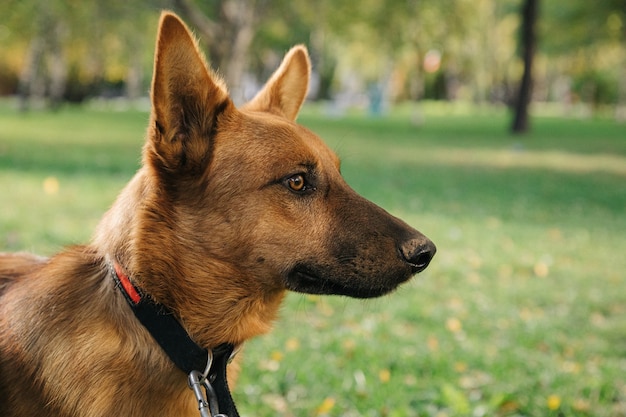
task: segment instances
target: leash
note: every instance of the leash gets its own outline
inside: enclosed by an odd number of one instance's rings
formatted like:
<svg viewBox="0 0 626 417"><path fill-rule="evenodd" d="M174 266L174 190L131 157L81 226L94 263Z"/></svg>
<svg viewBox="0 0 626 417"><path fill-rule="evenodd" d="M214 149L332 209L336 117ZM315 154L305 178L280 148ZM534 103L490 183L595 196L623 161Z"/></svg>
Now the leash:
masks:
<svg viewBox="0 0 626 417"><path fill-rule="evenodd" d="M113 263L110 267L112 276L118 288L124 296L138 320L148 331L174 364L188 376L188 386L193 392L198 403L198 409L201 417L239 417L238 413L227 382L227 366L237 353L234 344L225 343L213 349L205 349L197 345L191 338L169 309L162 305L155 303L149 295L145 294L133 284L117 263Z"/></svg>

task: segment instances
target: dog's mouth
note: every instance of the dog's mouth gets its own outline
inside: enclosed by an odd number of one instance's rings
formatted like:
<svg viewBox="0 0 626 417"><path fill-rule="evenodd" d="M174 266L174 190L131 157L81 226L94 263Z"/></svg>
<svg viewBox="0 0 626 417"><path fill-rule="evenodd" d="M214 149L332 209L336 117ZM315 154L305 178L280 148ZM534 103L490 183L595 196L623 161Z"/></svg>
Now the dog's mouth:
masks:
<svg viewBox="0 0 626 417"><path fill-rule="evenodd" d="M325 278L325 274L323 274L306 265L296 265L287 275L285 280L287 289L297 292L309 294L338 295L342 295L357 298L372 298L381 296L392 291L402 282L406 281L412 274L408 275L405 279L388 284L382 284L368 285L361 280L357 278L352 279L350 283L330 278Z"/></svg>

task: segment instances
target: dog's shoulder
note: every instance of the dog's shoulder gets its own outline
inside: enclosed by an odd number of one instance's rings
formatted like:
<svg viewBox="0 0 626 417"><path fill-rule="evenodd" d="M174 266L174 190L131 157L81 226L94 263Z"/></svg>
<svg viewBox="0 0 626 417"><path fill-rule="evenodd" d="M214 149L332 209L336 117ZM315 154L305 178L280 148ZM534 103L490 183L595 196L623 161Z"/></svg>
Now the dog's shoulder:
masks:
<svg viewBox="0 0 626 417"><path fill-rule="evenodd" d="M47 262L47 258L24 252L17 253L0 253L0 295L2 295L8 287L28 274L42 267Z"/></svg>

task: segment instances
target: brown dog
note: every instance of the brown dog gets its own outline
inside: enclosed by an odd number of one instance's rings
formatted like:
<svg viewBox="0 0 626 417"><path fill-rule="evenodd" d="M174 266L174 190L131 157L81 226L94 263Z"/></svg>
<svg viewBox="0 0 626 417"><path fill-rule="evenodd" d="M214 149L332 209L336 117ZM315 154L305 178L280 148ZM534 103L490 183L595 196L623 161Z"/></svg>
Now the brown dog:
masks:
<svg viewBox="0 0 626 417"><path fill-rule="evenodd" d="M152 87L152 112L143 155L143 165L103 219L90 245L71 248L49 259L22 254L0 255L0 416L197 416L199 405L188 388L186 376L172 360L165 345L136 311L141 300L148 300L156 315L177 322L199 348L212 349L225 344L237 345L268 330L286 290L319 294L338 294L356 297L374 297L390 292L429 264L436 247L423 235L351 190L340 175L339 160L316 135L294 122L307 91L310 65L305 47L294 47L259 94L240 109L235 108L221 80L208 68L187 28L176 16L164 12L160 22ZM184 343L173 340L174 349Z"/></svg>

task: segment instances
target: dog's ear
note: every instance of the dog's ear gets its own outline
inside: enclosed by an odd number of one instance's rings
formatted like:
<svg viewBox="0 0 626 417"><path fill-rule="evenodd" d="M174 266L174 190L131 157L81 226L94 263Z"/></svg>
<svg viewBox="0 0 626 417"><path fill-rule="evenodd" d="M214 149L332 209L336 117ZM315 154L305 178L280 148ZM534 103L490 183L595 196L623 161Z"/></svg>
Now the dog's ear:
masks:
<svg viewBox="0 0 626 417"><path fill-rule="evenodd" d="M304 46L300 45L292 48L285 56L280 66L257 95L242 108L257 111L265 111L281 115L291 120L295 120L307 94L310 75L310 61L307 50Z"/></svg>
<svg viewBox="0 0 626 417"><path fill-rule="evenodd" d="M208 156L210 138L215 130L218 117L227 109L233 106L222 80L208 68L195 40L183 22L175 14L164 12L161 16L155 54L155 60L151 94L152 102L151 129L148 150L152 144L154 150L153 161L170 171L192 171L199 168Z"/></svg>

